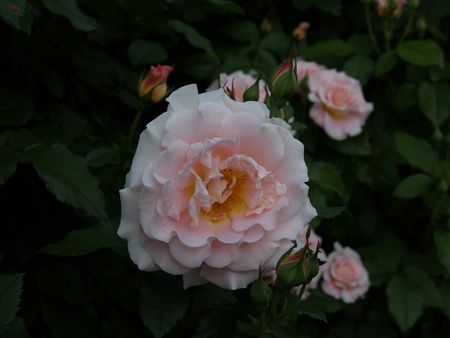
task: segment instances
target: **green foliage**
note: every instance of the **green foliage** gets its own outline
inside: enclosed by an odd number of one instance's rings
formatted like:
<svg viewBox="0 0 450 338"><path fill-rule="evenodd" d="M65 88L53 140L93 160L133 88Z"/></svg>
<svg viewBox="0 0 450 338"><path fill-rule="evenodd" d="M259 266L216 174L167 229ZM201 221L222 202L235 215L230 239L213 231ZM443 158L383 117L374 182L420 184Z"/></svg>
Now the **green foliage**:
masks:
<svg viewBox="0 0 450 338"><path fill-rule="evenodd" d="M415 65L424 66L430 66L435 65L443 68L444 64L443 51L435 41L431 40L411 40L403 43L399 45L397 50L399 57L408 62Z"/></svg>
<svg viewBox="0 0 450 338"><path fill-rule="evenodd" d="M187 293L183 292L181 284L176 278L167 274L153 274L144 280L141 287L140 306L140 312L144 323L152 332L157 337L161 337L173 327L183 316L186 310L188 300Z"/></svg>
<svg viewBox="0 0 450 338"><path fill-rule="evenodd" d="M19 309L20 297L22 292L22 288L23 282L22 283L23 274L0 274L0 334L2 333L11 321L13 321Z"/></svg>

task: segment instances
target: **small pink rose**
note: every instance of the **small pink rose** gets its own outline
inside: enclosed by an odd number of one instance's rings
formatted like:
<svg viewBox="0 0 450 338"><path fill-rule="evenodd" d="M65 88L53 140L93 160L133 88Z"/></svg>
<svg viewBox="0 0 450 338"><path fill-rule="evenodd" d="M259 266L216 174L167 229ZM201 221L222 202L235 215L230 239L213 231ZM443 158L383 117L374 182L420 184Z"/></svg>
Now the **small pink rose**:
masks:
<svg viewBox="0 0 450 338"><path fill-rule="evenodd" d="M302 81L306 76L310 77L315 73L319 71L326 70L326 67L315 62L309 61L305 61L300 58L297 58L297 77L299 85L299 87Z"/></svg>
<svg viewBox="0 0 450 338"><path fill-rule="evenodd" d="M138 89L138 93L139 97L143 98L149 96L148 100L156 103L162 100L167 95L167 86L166 82L169 75L173 69L173 67L162 65L157 65L156 67L152 66L149 72L145 78L141 79Z"/></svg>
<svg viewBox="0 0 450 338"><path fill-rule="evenodd" d="M339 243L335 242L334 246L335 250L329 254L325 270L323 276L322 290L327 294L337 299L341 299L346 303L354 303L359 297L363 297L370 287L368 273L363 264L358 253L348 247L343 248Z"/></svg>
<svg viewBox="0 0 450 338"><path fill-rule="evenodd" d="M379 16L386 19L390 19L395 18L400 16L402 12L404 4L408 1L405 0L374 0L374 1L377 6L377 12Z"/></svg>
<svg viewBox="0 0 450 338"><path fill-rule="evenodd" d="M362 128L367 118L373 109L373 104L366 102L360 85L358 81L348 76L343 72L338 72L335 69L315 72L309 79L309 91L308 98L313 104L310 110L309 115L315 123L324 128L325 132L332 138L336 140L341 140L345 139L349 136L355 136L362 132Z"/></svg>
<svg viewBox="0 0 450 338"><path fill-rule="evenodd" d="M120 191L122 212L118 234L127 241L131 259L144 271L162 270L170 274L183 275L185 287L210 282L228 289L244 288L259 277L259 268L273 270L282 254L288 250L292 241L301 230L316 214L308 198L307 169L303 158L304 146L292 136L285 121L269 118L269 111L263 103L253 101L237 102L228 97L222 89L198 95L196 84L179 88L167 98L169 105L167 111L147 125L146 129L141 135L125 188Z"/></svg>
<svg viewBox="0 0 450 338"><path fill-rule="evenodd" d="M210 86L206 88L206 92L209 92L223 87L226 93L230 92L234 89L235 100L239 102L244 102L244 92L256 82L256 78L250 75L246 74L241 71L237 71L230 74L220 73L220 85L218 80L213 81ZM265 87L266 85L264 80L260 80L259 85L259 102L264 102L266 97L266 91Z"/></svg>
<svg viewBox="0 0 450 338"><path fill-rule="evenodd" d="M309 29L310 25L310 23L308 22L301 22L294 30L292 34L293 38L299 41L305 39L307 34L307 30Z"/></svg>

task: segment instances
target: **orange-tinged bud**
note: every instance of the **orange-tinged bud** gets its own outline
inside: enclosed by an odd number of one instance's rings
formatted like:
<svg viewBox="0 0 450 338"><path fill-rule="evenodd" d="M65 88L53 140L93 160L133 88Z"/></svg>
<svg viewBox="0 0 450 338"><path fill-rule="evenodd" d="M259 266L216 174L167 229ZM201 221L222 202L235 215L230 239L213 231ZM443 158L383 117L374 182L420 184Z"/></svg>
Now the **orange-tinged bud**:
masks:
<svg viewBox="0 0 450 338"><path fill-rule="evenodd" d="M402 12L404 4L406 3L406 0L375 0L375 2L377 6L377 12L380 17L386 19L392 19L396 18L400 16Z"/></svg>
<svg viewBox="0 0 450 338"><path fill-rule="evenodd" d="M307 31L310 26L311 25L307 22L301 22L294 30L292 34L293 38L299 41L305 39L307 34Z"/></svg>
<svg viewBox="0 0 450 338"><path fill-rule="evenodd" d="M167 79L170 73L174 68L170 66L160 65L155 66L157 67L151 66L151 67L149 72L145 78L141 79L138 89L138 93L139 97L147 101L150 101L155 103L160 101L166 97L167 93Z"/></svg>

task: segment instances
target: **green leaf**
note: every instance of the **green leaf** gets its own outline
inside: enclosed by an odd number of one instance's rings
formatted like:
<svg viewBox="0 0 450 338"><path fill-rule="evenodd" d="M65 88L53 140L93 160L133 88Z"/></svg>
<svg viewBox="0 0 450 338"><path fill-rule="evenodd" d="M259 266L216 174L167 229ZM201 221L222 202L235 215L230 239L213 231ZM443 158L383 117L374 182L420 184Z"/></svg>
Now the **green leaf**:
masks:
<svg viewBox="0 0 450 338"><path fill-rule="evenodd" d="M130 45L128 51L129 58L131 62L134 66L145 66L154 65L162 62L166 60L167 54L164 47L161 43L142 39L133 40Z"/></svg>
<svg viewBox="0 0 450 338"><path fill-rule="evenodd" d="M404 83L396 92L394 100L395 104L395 105L398 110L403 110L416 104L417 88L416 84L410 83Z"/></svg>
<svg viewBox="0 0 450 338"><path fill-rule="evenodd" d="M15 151L11 149L5 148L0 148L0 164L1 162L0 171L0 187L5 181L5 180L12 176L16 169L17 159L17 155Z"/></svg>
<svg viewBox="0 0 450 338"><path fill-rule="evenodd" d="M450 298L450 281L447 280L441 285L440 290L443 301L441 303L443 313L447 316L448 319L450 319L450 302L448 301Z"/></svg>
<svg viewBox="0 0 450 338"><path fill-rule="evenodd" d="M372 74L373 68L373 63L372 59L362 54L356 54L351 57L345 62L344 66L344 70L347 75L356 79L360 82L363 87L370 78Z"/></svg>
<svg viewBox="0 0 450 338"><path fill-rule="evenodd" d="M183 34L189 42L193 46L203 49L218 65L220 63L219 59L215 53L212 46L211 41L199 34L195 29L188 25L178 20L171 20L170 22L176 31Z"/></svg>
<svg viewBox="0 0 450 338"><path fill-rule="evenodd" d="M433 307L437 308L441 307L442 300L440 294L434 281L430 278L426 272L416 267L408 266L405 270L406 275L409 281L417 286L418 289L420 289L420 292L424 297L425 304Z"/></svg>
<svg viewBox="0 0 450 338"><path fill-rule="evenodd" d="M241 20L239 21L235 21L226 26L222 29L224 33L231 37L237 41L241 41L255 43L260 39L260 35L259 30L255 23L245 20Z"/></svg>
<svg viewBox="0 0 450 338"><path fill-rule="evenodd" d="M415 174L408 177L404 179L398 184L393 193L393 196L404 198L412 198L420 196L428 190L432 182L432 178L429 175L420 173L421 174Z"/></svg>
<svg viewBox="0 0 450 338"><path fill-rule="evenodd" d="M304 11L310 7L314 2L314 0L293 0L293 5L298 9L301 11Z"/></svg>
<svg viewBox="0 0 450 338"><path fill-rule="evenodd" d="M338 16L341 14L342 4L341 5L341 0L316 0L315 3L316 6L325 12Z"/></svg>
<svg viewBox="0 0 450 338"><path fill-rule="evenodd" d="M346 56L351 54L355 52L354 47L350 44L343 41L339 39L332 39L334 40L322 41L318 42L314 44L310 47L305 50L303 54L304 57L310 59L314 59L321 56L325 55Z"/></svg>
<svg viewBox="0 0 450 338"><path fill-rule="evenodd" d="M386 73L392 69L397 63L398 61L398 57L396 51L391 50L386 52L378 58L375 64L375 76L378 77Z"/></svg>
<svg viewBox="0 0 450 338"><path fill-rule="evenodd" d="M97 21L93 18L89 17L82 13L77 4L76 0L67 0L63 1L57 0L41 0L47 8L55 14L67 17L75 28L85 31L91 31L97 29L98 25Z"/></svg>
<svg viewBox="0 0 450 338"><path fill-rule="evenodd" d="M91 151L91 152L87 154L86 159L88 165L92 167L99 167L111 162L116 162L118 159L119 154L118 153L118 149L109 147L101 147Z"/></svg>
<svg viewBox="0 0 450 338"><path fill-rule="evenodd" d="M238 5L233 1L215 0L206 0L206 2L212 5L213 5L218 11L219 9L221 14L229 12L233 12L239 14L245 14L245 13L242 7Z"/></svg>
<svg viewBox="0 0 450 338"><path fill-rule="evenodd" d="M38 275L39 289L44 293L54 298L60 298L70 304L86 304L90 299L86 292L84 282L81 277L80 271L76 269L68 264L61 262L56 262L40 269Z"/></svg>
<svg viewBox="0 0 450 338"><path fill-rule="evenodd" d="M15 338L32 338L27 329L27 325L23 319L22 318L18 318L16 317L9 323L7 327L3 333L2 337Z"/></svg>
<svg viewBox="0 0 450 338"><path fill-rule="evenodd" d="M388 304L388 309L403 332L412 327L422 313L424 308L424 297L420 289L405 276L397 274L391 278L386 289Z"/></svg>
<svg viewBox="0 0 450 338"><path fill-rule="evenodd" d="M19 92L3 88L0 88L0 126L15 126L23 124L27 122L31 117L33 113L33 102L26 94Z"/></svg>
<svg viewBox="0 0 450 338"><path fill-rule="evenodd" d="M346 191L344 183L339 173L330 165L326 163L320 162L312 162L308 164L308 175L310 180L316 182L320 186L334 191L341 196L345 195Z"/></svg>
<svg viewBox="0 0 450 338"><path fill-rule="evenodd" d="M9 322L10 322L15 318L16 314L19 309L20 298L22 291L22 278L25 274L0 274L0 334L4 331Z"/></svg>
<svg viewBox="0 0 450 338"><path fill-rule="evenodd" d="M202 317L202 318L196 330L196 332L193 336L193 338L222 338L235 337L236 329L235 318L229 314L223 313L216 311L211 311Z"/></svg>
<svg viewBox="0 0 450 338"><path fill-rule="evenodd" d="M72 231L64 238L60 241L46 246L39 251L41 253L47 253L62 256L72 256L81 255L93 252L103 248L109 248L114 250L119 249L124 245L124 241L117 235L117 231L107 222L103 222L96 225L92 225L84 229Z"/></svg>
<svg viewBox="0 0 450 338"><path fill-rule="evenodd" d="M352 156L361 156L370 155L372 151L371 145L368 138L367 134L363 133L357 136L349 138L339 142L334 141L328 138L324 140L327 146L337 151L342 154Z"/></svg>
<svg viewBox="0 0 450 338"><path fill-rule="evenodd" d="M315 207L319 217L326 218L332 218L337 216L341 214L346 208L345 206L331 207L325 207L317 206Z"/></svg>
<svg viewBox="0 0 450 338"><path fill-rule="evenodd" d="M61 78L58 73L51 68L46 68L42 69L42 73L43 79L45 83L56 97L61 98L63 97L65 91L64 88L64 84L61 79Z"/></svg>
<svg viewBox="0 0 450 338"><path fill-rule="evenodd" d="M395 132L395 142L397 150L402 157L411 165L422 170L427 173L433 174L434 166L434 158L433 156L434 152L431 146L428 142L424 140L403 132Z"/></svg>
<svg viewBox="0 0 450 338"><path fill-rule="evenodd" d="M439 230L434 233L434 241L437 248L438 254L438 256L441 262L445 267L450 274L450 244L449 246L450 240L450 231Z"/></svg>
<svg viewBox="0 0 450 338"><path fill-rule="evenodd" d="M56 145L37 145L23 152L20 157L22 162L31 162L34 166L39 175L44 181L47 187L60 201L81 209L88 214L101 219L106 219L107 217L104 207L104 197L102 191L98 188L99 182L88 170L85 160L72 152L64 146Z"/></svg>
<svg viewBox="0 0 450 338"><path fill-rule="evenodd" d="M23 16L23 12L25 8L25 4L26 4L25 0L11 0L5 1L0 2L0 17L7 23L16 29L20 29L20 21ZM17 6L19 12L14 11L10 5Z"/></svg>
<svg viewBox="0 0 450 338"><path fill-rule="evenodd" d="M307 315L314 319L318 319L323 321L327 323L326 315L320 308L317 304L312 301L311 301L305 300L307 301L301 301L295 308L302 313Z"/></svg>
<svg viewBox="0 0 450 338"><path fill-rule="evenodd" d="M161 337L166 333L184 316L188 303L189 298L187 292L183 290L182 286L177 277L161 272L156 272L148 276L148 278L144 279L141 288L141 295L139 304L140 314L144 323L157 338Z"/></svg>
<svg viewBox="0 0 450 338"><path fill-rule="evenodd" d="M429 66L436 65L443 68L444 62L443 52L439 45L435 41L431 40L412 40L400 44L397 49L399 57L408 62L415 65L424 66Z"/></svg>
<svg viewBox="0 0 450 338"><path fill-rule="evenodd" d="M422 112L430 121L435 127L439 127L449 116L450 99L449 92L450 94L450 86L446 83L432 84L428 82L423 82L420 86L418 92L419 105Z"/></svg>

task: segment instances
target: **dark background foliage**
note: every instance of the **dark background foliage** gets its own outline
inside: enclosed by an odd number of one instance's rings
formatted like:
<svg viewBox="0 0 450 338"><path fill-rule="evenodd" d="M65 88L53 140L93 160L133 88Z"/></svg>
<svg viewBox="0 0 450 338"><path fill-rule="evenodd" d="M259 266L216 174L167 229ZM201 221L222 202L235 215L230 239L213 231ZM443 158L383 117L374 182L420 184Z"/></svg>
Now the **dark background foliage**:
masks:
<svg viewBox="0 0 450 338"><path fill-rule="evenodd" d="M341 142L333 141L307 117L308 106L296 95L290 103L297 120L298 137L305 145L310 178L311 199L319 214L312 225L323 238L323 247L329 253L335 240L360 252L373 284L366 297L350 305L332 299L317 289L301 309L305 315L277 322L273 327L279 337L381 337L446 336L450 328L450 201L447 188L450 182L449 61L450 7L445 0L423 1L417 11L406 5L401 17L388 21L379 18L371 1L314 0L264 1L176 0L68 1L46 0L36 1L14 0L0 2L0 59L2 67L0 79L0 195L2 220L0 226L0 333L5 337L143 337L148 335L175 337L228 337L248 334L252 328L246 313L254 314L248 290L228 291L208 284L183 291L180 279L160 272L142 273L129 259L125 242L115 235L121 215L118 191L123 187L138 135L133 136L131 151L127 134L139 108L136 89L140 75L152 64L175 65L168 82L174 89L196 82L201 93L220 72L259 70L266 77L290 53L291 33L302 20L311 23L306 39L295 43L298 56L344 71L361 82L367 100L376 106L361 135ZM166 110L166 102L160 102L141 118L137 130ZM380 52L375 49L368 33L366 14L371 21ZM391 25L392 39L385 44L386 22ZM416 28L419 18L427 24L424 30ZM401 36L410 23L411 28L405 38ZM270 23L270 29L261 29L263 23Z"/></svg>

